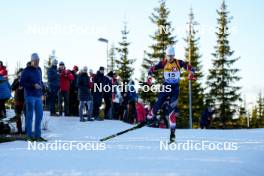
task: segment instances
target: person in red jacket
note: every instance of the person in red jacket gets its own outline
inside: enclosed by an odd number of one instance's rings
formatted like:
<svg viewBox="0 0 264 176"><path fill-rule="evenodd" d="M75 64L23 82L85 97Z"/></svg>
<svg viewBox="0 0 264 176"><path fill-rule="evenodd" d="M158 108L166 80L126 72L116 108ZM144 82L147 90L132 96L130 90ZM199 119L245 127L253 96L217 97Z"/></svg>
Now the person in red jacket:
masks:
<svg viewBox="0 0 264 176"><path fill-rule="evenodd" d="M144 108L144 104L141 102L137 102L136 104L137 118L137 122L140 123L145 120L146 114L146 112Z"/></svg>
<svg viewBox="0 0 264 176"><path fill-rule="evenodd" d="M62 116L62 109L64 109L64 116L69 116L69 98L70 84L74 79L74 77L69 70L66 70L65 64L62 62L59 63L60 82L60 86L58 99L59 109L59 115ZM62 108L62 104L64 101L64 108Z"/></svg>
<svg viewBox="0 0 264 176"><path fill-rule="evenodd" d="M2 76L6 79L7 79L8 73L8 71L7 71L5 66L4 66L2 61L0 61L0 76Z"/></svg>

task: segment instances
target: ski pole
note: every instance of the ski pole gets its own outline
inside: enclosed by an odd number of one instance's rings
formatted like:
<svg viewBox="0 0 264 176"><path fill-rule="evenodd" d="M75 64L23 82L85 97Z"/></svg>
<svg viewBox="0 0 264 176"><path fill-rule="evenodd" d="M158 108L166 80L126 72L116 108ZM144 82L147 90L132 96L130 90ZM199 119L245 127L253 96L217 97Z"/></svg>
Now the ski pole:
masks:
<svg viewBox="0 0 264 176"><path fill-rule="evenodd" d="M101 142L114 138L130 131L132 131L143 127L147 125L146 121L144 119L144 121L135 126L125 130L112 135L108 136L104 138L100 139L100 143Z"/></svg>

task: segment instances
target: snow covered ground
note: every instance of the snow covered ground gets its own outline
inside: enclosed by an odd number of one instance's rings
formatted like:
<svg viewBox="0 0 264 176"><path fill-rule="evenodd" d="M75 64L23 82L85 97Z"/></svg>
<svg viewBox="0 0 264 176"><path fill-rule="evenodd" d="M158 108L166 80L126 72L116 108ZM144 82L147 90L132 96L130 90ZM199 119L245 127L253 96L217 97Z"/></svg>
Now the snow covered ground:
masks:
<svg viewBox="0 0 264 176"><path fill-rule="evenodd" d="M218 143L222 144L225 142L234 144L238 150L220 151L217 150L211 151L207 149L201 151L193 150L189 151L185 150L174 150L175 143L170 150L161 150L161 142L165 143L168 139L169 134L169 130L144 127L144 128L128 133L114 139L105 142L105 150L80 150L75 149L71 150L28 150L28 142L18 141L0 144L0 176L11 176L15 175L24 176L84 176L88 175L113 176L137 176L141 175L154 176L186 176L201 175L205 176L209 175L226 176L261 176L264 172L263 161L264 163L264 129L236 130L177 130L177 144L191 142L196 143ZM61 144L71 141L94 144L101 138L128 128L132 126L119 121L110 120L80 123L78 118L74 117L60 117L56 118L49 118L48 123L49 123L48 130L43 132L43 136L49 140L45 145L60 140Z"/></svg>

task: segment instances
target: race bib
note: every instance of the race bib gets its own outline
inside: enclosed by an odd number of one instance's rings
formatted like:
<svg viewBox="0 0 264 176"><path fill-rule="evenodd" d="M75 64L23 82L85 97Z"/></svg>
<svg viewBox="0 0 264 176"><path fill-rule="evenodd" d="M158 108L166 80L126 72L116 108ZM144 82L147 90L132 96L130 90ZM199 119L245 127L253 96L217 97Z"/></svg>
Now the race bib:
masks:
<svg viewBox="0 0 264 176"><path fill-rule="evenodd" d="M172 83L178 83L180 79L180 71L177 71L173 72L164 72L164 76L165 82Z"/></svg>

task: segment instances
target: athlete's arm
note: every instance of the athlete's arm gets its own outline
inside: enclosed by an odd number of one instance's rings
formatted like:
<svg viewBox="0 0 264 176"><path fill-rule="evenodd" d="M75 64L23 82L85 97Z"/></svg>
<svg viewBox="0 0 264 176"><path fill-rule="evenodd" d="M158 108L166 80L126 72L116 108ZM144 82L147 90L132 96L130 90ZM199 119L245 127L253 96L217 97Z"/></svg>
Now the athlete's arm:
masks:
<svg viewBox="0 0 264 176"><path fill-rule="evenodd" d="M178 60L179 65L182 69L183 68L189 72L189 74L188 79L191 80L196 80L195 76L194 78L195 69L187 62L181 61L183 60Z"/></svg>
<svg viewBox="0 0 264 176"><path fill-rule="evenodd" d="M178 60L179 65L180 67L185 69L186 70L190 72L195 73L195 70L189 63L182 60Z"/></svg>
<svg viewBox="0 0 264 176"><path fill-rule="evenodd" d="M157 64L150 68L148 72L148 75L152 75L155 71L162 69L163 69L166 63L166 59L164 59Z"/></svg>

